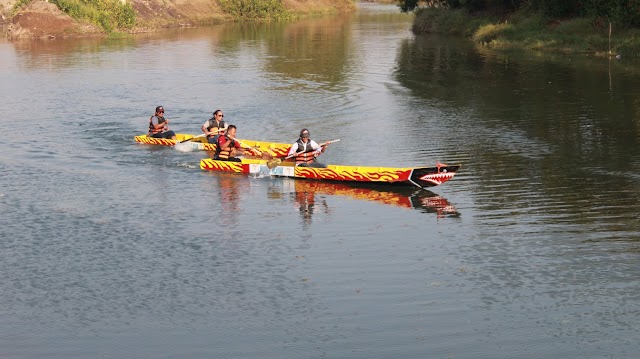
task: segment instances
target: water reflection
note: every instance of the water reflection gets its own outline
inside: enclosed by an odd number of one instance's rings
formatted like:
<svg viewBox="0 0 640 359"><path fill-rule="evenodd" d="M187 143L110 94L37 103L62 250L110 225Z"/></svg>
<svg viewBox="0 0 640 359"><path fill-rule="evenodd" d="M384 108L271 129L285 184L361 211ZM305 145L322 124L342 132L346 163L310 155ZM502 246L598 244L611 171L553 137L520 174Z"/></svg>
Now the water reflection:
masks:
<svg viewBox="0 0 640 359"><path fill-rule="evenodd" d="M219 214L219 222L225 229L224 231L234 230L239 221L238 217L242 209L241 194L248 185L247 180L248 178L231 173L215 173L211 175L212 179L212 200L219 205L211 207L215 209L215 213Z"/></svg>
<svg viewBox="0 0 640 359"><path fill-rule="evenodd" d="M123 51L134 48L138 42L134 39L121 39L113 40L97 38L84 38L82 39L66 39L63 41L17 41L12 43L13 48L20 56L20 61L19 66L25 70L38 69L44 69L53 70L77 67L84 67L103 66L109 61L97 56L87 56L87 54L95 54L110 51Z"/></svg>
<svg viewBox="0 0 640 359"><path fill-rule="evenodd" d="M369 186L361 184L336 183L332 182L312 181L281 179L274 179L269 189L269 198L280 198L288 193L299 211L302 224L306 226L311 225L313 216L321 213L328 216L331 212L330 200L325 196L344 196L356 200L376 202L382 204L417 210L424 213L435 214L438 218L451 217L459 217L460 213L446 198L427 190L402 187Z"/></svg>
<svg viewBox="0 0 640 359"><path fill-rule="evenodd" d="M610 219L609 227L622 221L637 230L639 226L630 219L629 208L640 208L640 198L637 193L640 164L640 140L639 133L640 104L636 99L640 79L614 67L609 73L609 63L605 60L553 56L543 57L530 53L489 51L459 40L434 36L425 36L405 41L400 45L396 78L414 97L429 101L416 110L433 113L434 117L414 116L407 119L407 142L428 137L448 148L461 149L459 139L463 137L469 172L481 179L474 187L481 207L488 211L515 209L511 214L522 212L552 221L589 224L595 220ZM588 217L584 217L585 203L599 203ZM491 220L508 219L494 214Z"/></svg>

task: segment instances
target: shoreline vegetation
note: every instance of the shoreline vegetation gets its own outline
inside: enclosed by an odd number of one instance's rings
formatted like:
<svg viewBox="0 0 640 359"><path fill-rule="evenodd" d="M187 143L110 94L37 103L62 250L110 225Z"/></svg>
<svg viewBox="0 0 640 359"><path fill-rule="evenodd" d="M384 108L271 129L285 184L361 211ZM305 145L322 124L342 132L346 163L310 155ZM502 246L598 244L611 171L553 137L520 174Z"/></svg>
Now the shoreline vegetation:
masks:
<svg viewBox="0 0 640 359"><path fill-rule="evenodd" d="M496 49L518 49L539 50L548 52L581 53L599 56L636 57L640 56L640 0L556 0L552 1L538 0L454 0L429 1L418 4L417 0L400 0L399 6L403 12L415 12L415 18L411 28L415 35L430 33L450 34L467 37L484 46Z"/></svg>
<svg viewBox="0 0 640 359"><path fill-rule="evenodd" d="M173 0L0 0L0 24L4 23L9 24L6 35L10 40L27 39L47 39L72 37L103 36L120 37L135 33L150 32L165 28L188 27L238 21L284 21L352 11L356 9L355 0L189 0L188 2Z"/></svg>

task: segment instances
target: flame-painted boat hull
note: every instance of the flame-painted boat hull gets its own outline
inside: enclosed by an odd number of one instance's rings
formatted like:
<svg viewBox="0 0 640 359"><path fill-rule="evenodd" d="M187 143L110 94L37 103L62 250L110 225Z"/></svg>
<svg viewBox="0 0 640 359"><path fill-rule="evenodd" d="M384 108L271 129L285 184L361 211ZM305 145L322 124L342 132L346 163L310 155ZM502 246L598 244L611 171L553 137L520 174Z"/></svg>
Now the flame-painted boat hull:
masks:
<svg viewBox="0 0 640 359"><path fill-rule="evenodd" d="M133 137L136 142L145 144L165 146L175 146L178 142L182 147L191 146L190 150L195 151L216 151L216 144L209 144L206 137L201 137L195 138L195 136L190 134L181 134L176 134L176 140L148 137L146 134ZM249 140L239 139L242 143L248 146L257 148L260 151L267 152L273 156L278 157L286 156L291 146L291 144L273 142ZM259 155L259 153L255 151L248 151L254 155ZM190 139L194 139L190 141L180 143L182 141L188 140Z"/></svg>
<svg viewBox="0 0 640 359"><path fill-rule="evenodd" d="M290 162L284 162L274 168L268 168L266 160L248 159L243 158L241 162L221 161L207 158L200 161L200 168L204 170L230 172L260 175L265 175L303 179L351 182L394 185L415 186L422 188L434 187L448 181L454 177L461 165L452 165L438 164L432 167L401 168L374 167L329 165L325 168L296 167Z"/></svg>

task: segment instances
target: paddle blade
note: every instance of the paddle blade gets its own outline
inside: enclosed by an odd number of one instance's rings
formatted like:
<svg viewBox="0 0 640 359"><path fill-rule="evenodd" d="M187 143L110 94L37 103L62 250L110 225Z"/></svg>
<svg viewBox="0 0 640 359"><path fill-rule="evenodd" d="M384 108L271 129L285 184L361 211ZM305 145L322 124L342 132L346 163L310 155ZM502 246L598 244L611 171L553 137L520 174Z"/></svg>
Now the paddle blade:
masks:
<svg viewBox="0 0 640 359"><path fill-rule="evenodd" d="M276 167L282 163L282 161L280 158L277 158L267 161L267 167L270 169L272 169Z"/></svg>

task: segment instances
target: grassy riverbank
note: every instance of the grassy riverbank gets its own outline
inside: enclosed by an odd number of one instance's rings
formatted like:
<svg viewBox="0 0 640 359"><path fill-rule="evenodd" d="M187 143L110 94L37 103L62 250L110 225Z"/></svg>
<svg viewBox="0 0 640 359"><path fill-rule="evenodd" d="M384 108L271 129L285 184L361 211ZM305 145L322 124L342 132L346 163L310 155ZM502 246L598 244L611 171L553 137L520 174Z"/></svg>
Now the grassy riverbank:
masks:
<svg viewBox="0 0 640 359"><path fill-rule="evenodd" d="M355 0L189 0L185 1L145 0L51 0L47 2L40 0L2 0L3 9L11 8L12 12L2 16L11 23L10 38L48 38L81 36L106 34L115 35L125 33L153 31L157 29L172 27L184 27L232 21L274 21L289 20L355 10Z"/></svg>
<svg viewBox="0 0 640 359"><path fill-rule="evenodd" d="M453 34L469 37L481 44L494 48L518 48L562 52L575 52L606 56L611 55L631 56L636 57L640 56L640 29L634 28L622 28L612 25L611 37L609 37L609 23L589 18L553 19L544 16L538 13L523 11L516 12L502 17L498 17L485 14L477 14L471 15L463 9L454 10L431 8L422 8L417 10L412 30L415 34L432 33L440 33Z"/></svg>

